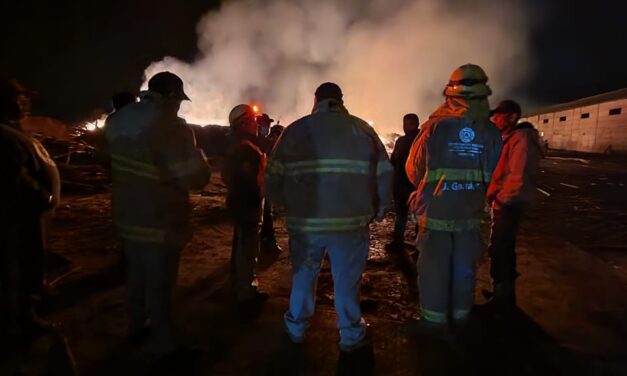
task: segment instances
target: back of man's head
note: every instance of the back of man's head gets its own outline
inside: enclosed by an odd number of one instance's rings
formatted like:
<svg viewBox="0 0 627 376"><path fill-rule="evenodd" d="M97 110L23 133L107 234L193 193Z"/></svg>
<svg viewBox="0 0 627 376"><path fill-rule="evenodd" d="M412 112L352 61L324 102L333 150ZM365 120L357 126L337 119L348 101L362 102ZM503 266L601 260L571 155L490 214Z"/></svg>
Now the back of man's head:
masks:
<svg viewBox="0 0 627 376"><path fill-rule="evenodd" d="M328 99L332 99L342 103L343 94L341 88L337 84L330 82L325 82L318 87L315 92L316 101L319 102Z"/></svg>
<svg viewBox="0 0 627 376"><path fill-rule="evenodd" d="M509 100L504 100L499 103L496 108L491 111L491 115L497 114L505 114L510 115L515 113L517 121L521 116L521 107L516 101L507 99Z"/></svg>
<svg viewBox="0 0 627 376"><path fill-rule="evenodd" d="M119 110L125 106L136 101L136 95L130 92L120 92L115 94L113 94L111 99L112 103L113 106L116 111Z"/></svg>

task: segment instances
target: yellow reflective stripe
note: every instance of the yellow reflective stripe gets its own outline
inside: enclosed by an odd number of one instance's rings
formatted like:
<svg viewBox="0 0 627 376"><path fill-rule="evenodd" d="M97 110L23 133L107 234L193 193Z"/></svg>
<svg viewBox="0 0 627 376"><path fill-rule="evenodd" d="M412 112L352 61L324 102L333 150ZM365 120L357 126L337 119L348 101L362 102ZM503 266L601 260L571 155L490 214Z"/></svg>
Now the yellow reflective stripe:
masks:
<svg viewBox="0 0 627 376"><path fill-rule="evenodd" d="M336 218L308 218L286 217L286 227L303 231L308 231L312 232L317 231L345 231L362 228L367 225L372 220L373 216L371 215L365 215L361 216Z"/></svg>
<svg viewBox="0 0 627 376"><path fill-rule="evenodd" d="M145 227L126 225L116 225L120 236L123 238L143 242L154 242L161 243L165 241L166 231L159 229Z"/></svg>
<svg viewBox="0 0 627 376"><path fill-rule="evenodd" d="M464 310L458 309L453 311L453 317L455 320L459 320L464 319L469 316L470 310Z"/></svg>
<svg viewBox="0 0 627 376"><path fill-rule="evenodd" d="M114 163L112 163L112 169L116 171L117 172L123 172L142 177L154 180L159 180L159 177L151 173L134 169L133 168L125 167L120 166Z"/></svg>
<svg viewBox="0 0 627 376"><path fill-rule="evenodd" d="M366 175L369 174L369 170L360 168L350 167L319 167L317 168L306 168L287 172L286 175L291 176L306 174L325 173L335 173L358 174L362 174Z"/></svg>
<svg viewBox="0 0 627 376"><path fill-rule="evenodd" d="M393 167L391 163L389 161L385 160L379 160L378 164L377 165L377 175L381 175L388 172L392 172L393 171Z"/></svg>
<svg viewBox="0 0 627 376"><path fill-rule="evenodd" d="M159 180L159 172L156 166L152 164L132 159L120 155L115 154L111 155L112 163L112 169L119 172L124 172L138 176L147 178L155 180Z"/></svg>
<svg viewBox="0 0 627 376"><path fill-rule="evenodd" d="M424 216L418 217L418 226L433 230L445 231L452 232L473 229L480 227L481 221L480 219L456 220L447 220L431 218Z"/></svg>
<svg viewBox="0 0 627 376"><path fill-rule="evenodd" d="M270 175L282 175L284 172L284 168L283 164L279 161L271 158L268 162L267 165L266 170L265 172Z"/></svg>
<svg viewBox="0 0 627 376"><path fill-rule="evenodd" d="M491 174L490 172L474 169L462 169L440 168L442 169L428 170L426 177L426 182L429 183L437 182L444 176L446 180L450 181L471 182L489 182L491 178Z"/></svg>
<svg viewBox="0 0 627 376"><path fill-rule="evenodd" d="M188 159L184 161L168 165L170 172L173 177L180 177L194 174L199 170L205 168L209 168L205 164L201 162L201 158L195 156Z"/></svg>
<svg viewBox="0 0 627 376"><path fill-rule="evenodd" d="M294 162L286 163L284 166L285 175L296 175L322 173L357 174L366 175L370 173L370 162L350 159L315 159L317 160Z"/></svg>
<svg viewBox="0 0 627 376"><path fill-rule="evenodd" d="M339 165L358 166L369 167L371 162L367 161L347 159L316 159L314 160L310 160L294 162L285 163L285 168L288 169L304 167L313 167L333 165Z"/></svg>
<svg viewBox="0 0 627 376"><path fill-rule="evenodd" d="M158 170L154 164L125 157L118 154L112 154L111 156L112 160L126 166L133 167L147 171L151 171L157 174Z"/></svg>
<svg viewBox="0 0 627 376"><path fill-rule="evenodd" d="M422 318L423 318L428 321L442 324L447 322L448 321L447 314L444 312L440 312L427 309L421 306L420 310Z"/></svg>

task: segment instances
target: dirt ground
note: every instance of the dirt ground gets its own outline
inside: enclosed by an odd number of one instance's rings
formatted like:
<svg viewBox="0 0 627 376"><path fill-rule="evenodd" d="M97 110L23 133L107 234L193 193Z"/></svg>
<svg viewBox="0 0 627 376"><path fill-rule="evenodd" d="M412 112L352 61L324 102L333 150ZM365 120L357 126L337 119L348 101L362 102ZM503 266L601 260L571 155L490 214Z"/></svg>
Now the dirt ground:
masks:
<svg viewBox="0 0 627 376"><path fill-rule="evenodd" d="M371 225L371 251L362 284L362 306L374 342L375 364L370 373L378 375L441 375L457 373L484 375L627 375L627 159L554 153L542 162L542 191L521 230L518 247L519 282L518 291L520 309L509 321L497 320L477 306L469 327L454 344L408 335L403 324L416 313L415 269L412 258L413 226L408 226L406 255L391 256L383 248L390 238L394 217L391 212L383 222ZM45 317L60 322L81 375L126 375L159 374L146 347L133 347L126 342L124 271L119 244L111 225L107 179L92 165L64 170L64 176L85 176L85 182L67 184L66 195L50 230L50 250L72 264L65 268L62 260L51 261L48 279L56 292L43 305ZM196 363L187 365L175 374L224 375L275 375L274 364L285 355L281 346L283 314L287 308L291 281L287 237L280 216L275 223L283 252L277 259L262 258L258 274L260 287L272 296L255 322L243 322L236 317L229 291L228 274L232 231L224 204L224 187L216 173L206 191L192 195L195 235L182 254L174 302L177 326L182 344L199 346L203 354ZM330 265L324 263L317 289L317 313L310 328L299 371L292 374L335 375L338 356ZM31 361L27 351L15 351L0 361L0 374L13 374L18 368L25 374L36 374L36 361ZM486 301L480 290L490 287L486 256L478 264L477 305Z"/></svg>

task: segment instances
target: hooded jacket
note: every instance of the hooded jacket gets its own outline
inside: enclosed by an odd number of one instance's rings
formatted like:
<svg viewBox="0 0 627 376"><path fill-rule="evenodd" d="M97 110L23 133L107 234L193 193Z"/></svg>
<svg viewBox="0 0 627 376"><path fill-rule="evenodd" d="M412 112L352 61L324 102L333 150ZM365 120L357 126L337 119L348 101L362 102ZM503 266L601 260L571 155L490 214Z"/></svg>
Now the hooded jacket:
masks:
<svg viewBox="0 0 627 376"><path fill-rule="evenodd" d="M459 97L447 97L446 103L433 113L427 122L421 126L421 135L413 143L406 165L406 171L409 179L417 188L410 198L410 208L415 213L420 226L428 229L452 232L479 228L485 203L485 196L493 171L497 164L502 147L501 133L489 120L489 106L486 98L466 99Z"/></svg>
<svg viewBox="0 0 627 376"><path fill-rule="evenodd" d="M183 119L166 114L162 109L163 98L157 93L143 92L140 102L127 105L109 121L105 129L105 135L107 152L110 156L113 187L112 203L114 222L119 234L123 238L140 242L163 243L184 243L191 235L189 224L190 207L188 194L190 190L203 188L209 181L210 175L208 164L202 152L196 148L195 136Z"/></svg>
<svg viewBox="0 0 627 376"><path fill-rule="evenodd" d="M544 150L537 130L529 125L517 126L503 136L504 146L499 162L494 172L492 181L488 190L488 201L496 208L506 205L517 205L524 206L529 204L534 200L539 174L539 167L540 161L544 154Z"/></svg>
<svg viewBox="0 0 627 376"><path fill-rule="evenodd" d="M303 117L287 127L279 139L266 169L266 187L274 204L286 207L286 227L291 231L316 232L338 232L364 229L376 217L382 217L391 197L393 169L384 146L375 131L364 121L348 113L341 102L330 99L318 102L312 115Z"/></svg>

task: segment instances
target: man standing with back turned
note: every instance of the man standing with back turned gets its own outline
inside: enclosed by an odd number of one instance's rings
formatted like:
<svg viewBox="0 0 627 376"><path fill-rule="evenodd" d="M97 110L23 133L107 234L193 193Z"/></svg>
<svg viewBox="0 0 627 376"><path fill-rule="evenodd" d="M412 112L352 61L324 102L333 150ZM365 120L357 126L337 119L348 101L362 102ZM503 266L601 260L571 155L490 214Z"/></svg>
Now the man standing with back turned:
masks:
<svg viewBox="0 0 627 376"><path fill-rule="evenodd" d="M420 228L416 243L420 253L418 264L421 318L416 328L420 331L444 333L451 319L457 324L462 324L467 318L473 303L475 280L475 262L482 250L480 223L484 213L486 191L501 151L502 143L498 130L489 121L490 110L487 98L492 90L486 85L488 78L480 66L468 64L455 69L443 92L447 101L432 114L427 122L423 124L420 137L413 144L406 165L408 177L417 188L410 201L410 206L415 213Z"/></svg>
<svg viewBox="0 0 627 376"><path fill-rule="evenodd" d="M407 177L405 166L412 145L419 132L419 117L414 113L408 113L403 118L403 127L404 135L398 138L395 143L391 157L391 161L394 167L394 179L393 190L395 214L395 219L393 241L386 247L391 251L398 251L403 249L406 225L408 217L408 199L414 187Z"/></svg>
<svg viewBox="0 0 627 376"><path fill-rule="evenodd" d="M285 208L290 252L293 265L293 281L288 312L284 316L286 329L293 344L303 342L308 322L314 312L316 280L326 251L331 263L340 336L339 348L345 356L367 344L365 337L366 325L361 314L359 297L361 276L367 260L369 248L368 224L375 219L382 219L390 198L393 171L384 147L373 128L364 121L349 114L343 104L341 88L333 83L324 83L316 89L313 113L298 120L286 128L276 147L266 170L266 184L274 203Z"/></svg>
<svg viewBox="0 0 627 376"><path fill-rule="evenodd" d="M124 240L129 290L130 326L131 339L140 340L151 326L155 352L166 360L175 361L182 353L176 351L171 314L171 300L172 290L176 282L180 253L192 234L189 223L190 216L189 191L193 189L201 189L208 183L210 174L206 159L201 151L197 149L194 135L183 119L177 116L181 102L189 99L183 90L183 82L179 77L169 72L160 72L148 81L148 91L141 93L139 102L127 105L110 119L105 130L106 148L110 155L113 187L112 204L114 223L118 233Z"/></svg>

